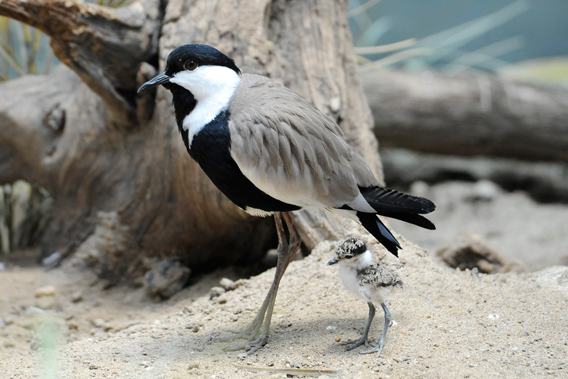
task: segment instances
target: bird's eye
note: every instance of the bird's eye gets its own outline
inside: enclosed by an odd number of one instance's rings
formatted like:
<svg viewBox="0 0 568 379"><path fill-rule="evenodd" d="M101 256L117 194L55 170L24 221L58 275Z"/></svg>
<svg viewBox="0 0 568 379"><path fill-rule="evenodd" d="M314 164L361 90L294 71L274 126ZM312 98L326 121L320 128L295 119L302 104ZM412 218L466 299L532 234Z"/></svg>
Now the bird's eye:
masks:
<svg viewBox="0 0 568 379"><path fill-rule="evenodd" d="M346 260L347 259L349 259L353 258L353 255L349 254L350 255L345 255Z"/></svg>
<svg viewBox="0 0 568 379"><path fill-rule="evenodd" d="M193 60L188 60L190 61L186 61L183 66L184 68L185 69L189 71L193 71L198 67L198 63L197 62Z"/></svg>

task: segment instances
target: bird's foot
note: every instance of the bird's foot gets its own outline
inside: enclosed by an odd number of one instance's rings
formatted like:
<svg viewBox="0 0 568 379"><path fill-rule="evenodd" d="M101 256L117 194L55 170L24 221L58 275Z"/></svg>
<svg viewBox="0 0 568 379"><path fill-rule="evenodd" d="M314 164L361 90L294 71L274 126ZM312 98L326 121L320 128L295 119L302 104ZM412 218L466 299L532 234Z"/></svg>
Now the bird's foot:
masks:
<svg viewBox="0 0 568 379"><path fill-rule="evenodd" d="M268 334L260 331L265 321L265 314L266 310L262 306L255 318L245 329L240 331L236 330L230 330L233 335L214 338L217 340L222 341L237 339L246 339L246 342L234 344L225 348L226 351L246 350L249 355L255 352L266 344L268 340Z"/></svg>
<svg viewBox="0 0 568 379"><path fill-rule="evenodd" d="M360 352L360 354L368 354L372 353L377 352L377 358L379 358L384 346L384 342L382 343L376 344L372 344L373 348L365 351Z"/></svg>
<svg viewBox="0 0 568 379"><path fill-rule="evenodd" d="M346 351L349 351L358 347L364 344L367 348L368 347L370 342L369 342L367 337L363 336L360 339L356 340L350 340L342 342L341 345L351 345L346 348ZM371 343L372 347L373 346L375 344Z"/></svg>
<svg viewBox="0 0 568 379"><path fill-rule="evenodd" d="M241 343L232 345L223 349L226 351L246 350L248 355L252 354L264 346L268 341L268 335L262 335L258 338Z"/></svg>
<svg viewBox="0 0 568 379"><path fill-rule="evenodd" d="M248 326L242 330L229 330L228 332L234 334L221 337L215 337L216 340L223 341L227 341L229 340L245 338L249 340L253 340L259 334L259 330L262 323L256 323L256 319Z"/></svg>

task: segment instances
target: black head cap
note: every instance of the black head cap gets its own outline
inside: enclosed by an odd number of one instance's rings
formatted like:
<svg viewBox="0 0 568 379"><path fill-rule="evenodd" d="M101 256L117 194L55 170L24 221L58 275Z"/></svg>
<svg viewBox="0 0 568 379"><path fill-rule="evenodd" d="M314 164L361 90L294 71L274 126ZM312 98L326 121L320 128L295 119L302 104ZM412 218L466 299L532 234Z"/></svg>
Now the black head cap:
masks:
<svg viewBox="0 0 568 379"><path fill-rule="evenodd" d="M331 265L338 263L343 260L348 260L360 255L364 253L368 250L366 244L360 239L352 237L349 237L338 245L335 252L335 257L326 264Z"/></svg>
<svg viewBox="0 0 568 379"><path fill-rule="evenodd" d="M360 239L352 237L349 237L344 241L340 243L336 249L336 256L341 259L344 258L348 258L362 254L367 250L366 244Z"/></svg>
<svg viewBox="0 0 568 379"><path fill-rule="evenodd" d="M201 44L188 44L179 47L172 51L168 57L167 62L166 70L152 79L145 83L138 89L138 93L154 87L160 84L169 89L175 88L169 82L172 77L177 73L187 69L192 70L200 66L208 65L217 66L222 66L230 68L240 75L240 70L235 64L233 60L222 53L218 50L210 46Z"/></svg>
<svg viewBox="0 0 568 379"><path fill-rule="evenodd" d="M238 74L240 74L240 70L235 64L234 60L225 55L218 50L210 46L202 44L187 44L177 48L170 53L167 59L167 65L165 73L170 76L185 69L184 66L188 61L195 61L198 66L210 65L227 67L233 70Z"/></svg>

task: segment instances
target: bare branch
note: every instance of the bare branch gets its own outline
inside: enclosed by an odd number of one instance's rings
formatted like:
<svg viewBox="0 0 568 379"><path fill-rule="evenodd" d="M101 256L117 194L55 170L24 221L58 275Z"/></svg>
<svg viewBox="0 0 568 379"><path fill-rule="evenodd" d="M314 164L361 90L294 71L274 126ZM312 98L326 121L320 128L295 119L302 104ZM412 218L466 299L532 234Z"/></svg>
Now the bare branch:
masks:
<svg viewBox="0 0 568 379"><path fill-rule="evenodd" d="M158 41L162 12L159 0L140 0L127 7L115 9L92 4L66 0L2 0L0 4L0 15L4 15L26 23L39 29L52 37L51 45L58 59L74 70L89 87L103 99L108 106L111 118L114 122L125 125L135 121L135 91L137 87L136 75L141 62L155 59L158 49Z"/></svg>

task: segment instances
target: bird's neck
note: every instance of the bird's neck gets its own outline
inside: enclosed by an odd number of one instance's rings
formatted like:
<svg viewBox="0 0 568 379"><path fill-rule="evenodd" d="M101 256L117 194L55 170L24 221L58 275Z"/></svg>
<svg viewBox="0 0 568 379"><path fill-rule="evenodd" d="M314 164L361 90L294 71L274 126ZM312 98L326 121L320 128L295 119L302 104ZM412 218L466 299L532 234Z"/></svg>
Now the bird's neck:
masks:
<svg viewBox="0 0 568 379"><path fill-rule="evenodd" d="M174 105L179 128L181 132L187 134L187 143L188 149L190 148L194 137L199 132L222 112L226 110L241 81L240 75L231 69L225 67L213 66L204 66L198 68L199 72L192 73L182 72L177 74L169 81L177 85L178 90L172 92L174 99ZM187 91L191 96L185 94L181 94L180 91ZM175 100L179 96L181 100ZM191 97L194 100L192 105ZM179 103L179 107L175 105Z"/></svg>

